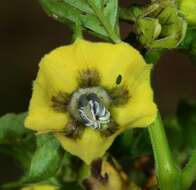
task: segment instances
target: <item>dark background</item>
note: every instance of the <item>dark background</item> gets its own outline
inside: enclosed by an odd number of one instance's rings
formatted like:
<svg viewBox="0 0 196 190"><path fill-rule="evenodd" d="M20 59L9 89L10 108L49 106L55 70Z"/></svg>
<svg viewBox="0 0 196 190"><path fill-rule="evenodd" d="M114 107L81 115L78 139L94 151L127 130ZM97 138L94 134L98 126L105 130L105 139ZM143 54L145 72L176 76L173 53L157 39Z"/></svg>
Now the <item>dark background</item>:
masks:
<svg viewBox="0 0 196 190"><path fill-rule="evenodd" d="M58 46L69 43L71 35L71 31L64 25L55 21L47 16L41 9L37 1L35 0L8 0L0 2L0 86L0 115L10 112L20 113L27 110L31 92L32 80L35 79L38 68L38 63L40 59L44 54ZM184 53L173 51L163 56L162 58L156 66L153 75L153 86L155 93L155 99L163 115L174 114L175 112L178 101L183 98L196 99L196 68L191 63L189 59ZM2 157L0 154L0 181L4 179L8 180L15 178L17 172L15 167L15 163L9 157ZM128 25L122 23L122 36L125 36L129 31ZM120 2L124 4L129 4L129 0Z"/></svg>

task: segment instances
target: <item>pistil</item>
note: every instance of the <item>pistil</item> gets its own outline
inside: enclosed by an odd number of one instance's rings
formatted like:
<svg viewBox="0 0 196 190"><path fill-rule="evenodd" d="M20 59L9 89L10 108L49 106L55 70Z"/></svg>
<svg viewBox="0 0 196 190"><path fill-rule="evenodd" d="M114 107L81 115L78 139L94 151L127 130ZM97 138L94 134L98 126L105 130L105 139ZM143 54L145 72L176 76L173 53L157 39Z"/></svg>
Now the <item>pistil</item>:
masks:
<svg viewBox="0 0 196 190"><path fill-rule="evenodd" d="M83 95L81 98L80 96L78 110L80 114L82 121L85 125L93 128L94 129L101 129L105 127L110 121L110 113L105 107L100 100L96 95L97 94L91 94L87 95Z"/></svg>

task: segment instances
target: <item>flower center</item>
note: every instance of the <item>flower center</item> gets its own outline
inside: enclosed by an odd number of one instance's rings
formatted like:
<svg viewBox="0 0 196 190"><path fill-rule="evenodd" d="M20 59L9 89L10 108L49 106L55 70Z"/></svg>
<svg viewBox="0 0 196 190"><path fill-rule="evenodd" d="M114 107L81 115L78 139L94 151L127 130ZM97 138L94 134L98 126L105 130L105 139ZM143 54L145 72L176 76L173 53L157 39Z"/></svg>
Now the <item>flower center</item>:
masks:
<svg viewBox="0 0 196 190"><path fill-rule="evenodd" d="M110 123L110 113L107 108L108 107L110 103L110 99L106 91L99 87L91 87L93 88L88 88L80 89L73 94L71 100L69 107L70 112L75 119L76 119L85 125L94 129L103 129L107 128L107 124Z"/></svg>
<svg viewBox="0 0 196 190"><path fill-rule="evenodd" d="M89 126L95 129L99 129L104 128L102 127L110 122L110 113L100 101L96 94L90 94L88 95L82 95L79 99L78 110L80 114L81 118L83 122L86 126Z"/></svg>

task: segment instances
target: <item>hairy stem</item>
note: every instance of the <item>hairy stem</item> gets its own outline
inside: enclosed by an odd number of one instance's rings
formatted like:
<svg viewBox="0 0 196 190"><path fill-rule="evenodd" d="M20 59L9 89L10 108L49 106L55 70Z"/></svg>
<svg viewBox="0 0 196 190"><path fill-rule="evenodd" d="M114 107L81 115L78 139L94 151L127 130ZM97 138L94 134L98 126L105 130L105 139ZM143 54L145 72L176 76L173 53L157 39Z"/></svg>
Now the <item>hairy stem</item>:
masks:
<svg viewBox="0 0 196 190"><path fill-rule="evenodd" d="M193 182L196 178L196 151L194 151L191 156L190 160L189 161L183 170L182 176L182 180L184 189L189 189Z"/></svg>
<svg viewBox="0 0 196 190"><path fill-rule="evenodd" d="M82 27L79 22L77 22L73 25L75 26L71 26L73 27L73 36L72 37L74 42L76 39L83 39Z"/></svg>
<svg viewBox="0 0 196 190"><path fill-rule="evenodd" d="M156 165L156 170L160 188L162 190L182 190L181 177L181 172L179 168L177 168L175 163L172 157L168 143L160 115L158 115L154 123L148 128L150 136L154 154Z"/></svg>

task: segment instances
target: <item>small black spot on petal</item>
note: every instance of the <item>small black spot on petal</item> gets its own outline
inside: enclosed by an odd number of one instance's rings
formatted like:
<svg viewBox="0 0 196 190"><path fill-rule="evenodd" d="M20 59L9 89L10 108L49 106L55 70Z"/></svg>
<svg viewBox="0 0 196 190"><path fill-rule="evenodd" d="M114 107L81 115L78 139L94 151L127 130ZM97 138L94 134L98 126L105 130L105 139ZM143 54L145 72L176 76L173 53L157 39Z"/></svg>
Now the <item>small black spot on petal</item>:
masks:
<svg viewBox="0 0 196 190"><path fill-rule="evenodd" d="M122 75L118 75L116 79L116 84L119 85L121 83L122 79Z"/></svg>

